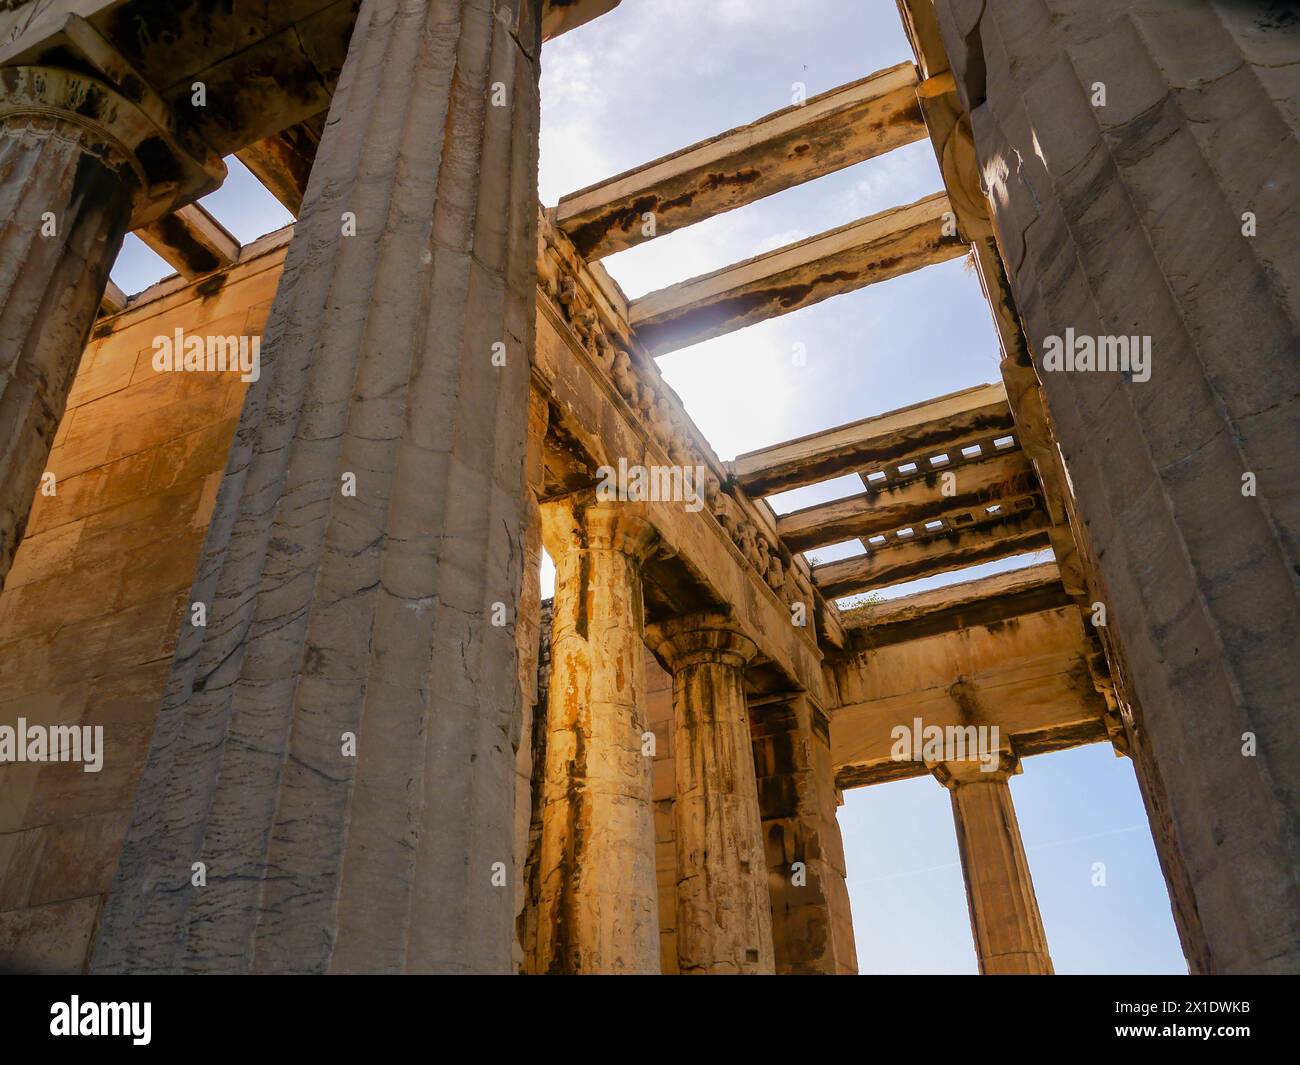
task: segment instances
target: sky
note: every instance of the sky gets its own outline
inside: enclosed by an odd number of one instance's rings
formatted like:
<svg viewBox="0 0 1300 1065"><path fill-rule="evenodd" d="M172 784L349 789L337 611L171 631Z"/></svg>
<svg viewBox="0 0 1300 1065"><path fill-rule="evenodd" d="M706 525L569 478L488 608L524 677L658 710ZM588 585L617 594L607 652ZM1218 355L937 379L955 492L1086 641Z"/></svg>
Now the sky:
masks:
<svg viewBox="0 0 1300 1065"><path fill-rule="evenodd" d="M561 196L789 105L798 91L811 96L912 58L893 0L625 0L615 11L544 46L539 194L548 207ZM663 356L659 367L721 459L998 379L998 339L976 278L962 260L952 260ZM1011 787L1057 973L1181 973L1186 971L1131 763L1102 744L1027 759ZM948 794L928 777L848 791L840 811L860 970L865 973L974 973L976 966ZM943 188L930 145L923 141L604 259L604 265L632 298L885 209L913 202ZM201 201L244 244L293 220L236 160L229 159L230 176L222 189ZM111 276L126 293L136 293L172 271L131 235ZM770 498L779 513L862 490L851 476ZM1048 551L894 588L894 596L1043 560ZM816 551L822 563L862 551L855 543ZM1104 863L1106 884L1096 885L1095 863Z"/></svg>

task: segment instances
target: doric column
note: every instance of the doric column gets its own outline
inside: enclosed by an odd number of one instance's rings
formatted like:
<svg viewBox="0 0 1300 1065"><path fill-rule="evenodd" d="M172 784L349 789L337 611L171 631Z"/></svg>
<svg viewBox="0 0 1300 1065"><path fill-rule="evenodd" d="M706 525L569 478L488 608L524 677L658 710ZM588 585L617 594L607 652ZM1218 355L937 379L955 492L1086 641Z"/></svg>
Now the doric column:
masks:
<svg viewBox="0 0 1300 1065"><path fill-rule="evenodd" d="M527 903L528 861L534 804L535 708L538 703L542 610L540 575L543 547L540 509L538 499L544 480L544 453L549 414L546 395L534 384L529 393L524 496L527 518L524 535L524 572L515 629L522 703L516 732L512 736L514 746L516 779L515 816L514 884L516 929L516 969L523 969L525 965L522 925L519 920Z"/></svg>
<svg viewBox="0 0 1300 1065"><path fill-rule="evenodd" d="M511 744L522 702L512 613L519 603L526 508L524 462L534 318L539 1L458 4L419 0L364 0L267 327L261 378L250 387L192 595L208 605L206 628L184 627L92 965L101 971L509 972L512 967L515 766Z"/></svg>
<svg viewBox="0 0 1300 1065"><path fill-rule="evenodd" d="M996 769L986 770L980 761L945 762L932 767L937 778L949 789L976 950L981 975L1049 975L1053 973L1048 947L1009 787L1008 778L1019 770L1018 760L1004 753Z"/></svg>
<svg viewBox="0 0 1300 1065"><path fill-rule="evenodd" d="M1295 447L1300 408L1300 212L1296 212L1293 175L1300 171L1300 111L1295 107L1300 38L1293 21L1261 4L1110 0L934 0L935 12L973 137L1000 249L1081 521L1075 523L1105 604L1120 691L1133 693L1125 723L1148 808L1165 812L1155 832L1188 960L1195 972L1295 972L1300 966L1300 747L1294 739L1300 632L1300 448Z"/></svg>
<svg viewBox="0 0 1300 1065"><path fill-rule="evenodd" d="M675 619L649 627L648 642L673 675L675 801L674 815L677 862L677 951L679 971L683 974L770 974L774 972L770 899L743 677L745 667L758 650L730 617L707 612Z"/></svg>
<svg viewBox="0 0 1300 1065"><path fill-rule="evenodd" d="M845 874L845 857L836 815L838 800L830 748L829 719L806 694L794 694L751 707L753 748L767 865L776 974L856 974L857 960Z"/></svg>
<svg viewBox="0 0 1300 1065"><path fill-rule="evenodd" d="M96 79L64 70L33 67L0 68L0 586L4 581L25 526L32 499L39 484L79 361L132 213L133 196L148 180L134 152L156 129L142 110Z"/></svg>
<svg viewBox="0 0 1300 1065"><path fill-rule="evenodd" d="M545 775L541 785L542 836L540 853L537 955L530 970L541 973L657 973L660 969L650 761L645 745L643 610L640 565L656 544L657 533L632 504L589 504L569 499L542 505L544 540L556 567L546 728Z"/></svg>

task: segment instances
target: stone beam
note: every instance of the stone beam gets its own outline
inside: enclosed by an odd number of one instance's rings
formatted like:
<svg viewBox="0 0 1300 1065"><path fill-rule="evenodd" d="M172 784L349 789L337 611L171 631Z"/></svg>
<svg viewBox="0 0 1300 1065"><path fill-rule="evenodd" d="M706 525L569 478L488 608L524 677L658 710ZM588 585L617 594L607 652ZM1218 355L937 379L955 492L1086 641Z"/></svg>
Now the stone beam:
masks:
<svg viewBox="0 0 1300 1065"><path fill-rule="evenodd" d="M116 314L125 309L128 299L127 295L110 279L106 284L104 294L101 300L100 311L101 316Z"/></svg>
<svg viewBox="0 0 1300 1065"><path fill-rule="evenodd" d="M133 84L149 86L222 158L329 109L362 0L278 0L273 4L179 4L171 0L55 0L15 39L0 49L0 66L50 61L67 56L69 27L81 26L120 55L123 91ZM547 0L540 12L544 39L560 35L616 7L618 0ZM207 105L194 108L191 98L196 81L206 86Z"/></svg>
<svg viewBox="0 0 1300 1065"><path fill-rule="evenodd" d="M919 757L899 757L895 728L938 727L998 726L1001 745L1011 741L1022 755L1042 753L1106 739L1106 702L1091 683L1087 658L1090 650L1079 609L1069 603L1032 613L985 620L962 627L918 635L833 659L828 668L840 704L831 714L831 747L838 787L848 788L927 774L923 750L905 752Z"/></svg>
<svg viewBox="0 0 1300 1065"><path fill-rule="evenodd" d="M1018 450L994 455L982 462L966 464L952 471L951 490L945 493L940 471L927 470L925 478L886 485L879 492L874 490L781 515L777 523L778 533L791 550L806 550L855 538L890 533L904 527L918 527L930 520L976 508L1005 503L1038 490L1033 468L1024 453Z"/></svg>
<svg viewBox="0 0 1300 1065"><path fill-rule="evenodd" d="M1020 569L879 602L868 602L844 612L846 638L845 647L852 651L862 651L970 627L1008 621L1025 615L1068 605L1074 601L1062 584L1059 568L1053 560Z"/></svg>
<svg viewBox="0 0 1300 1065"><path fill-rule="evenodd" d="M722 486L727 474L662 380L651 358L637 345L623 315L621 293L579 259L566 238L543 222L539 266L537 354L535 372L551 402L550 494L559 495L595 484L599 467L693 468L703 481L703 499L688 507L681 500L648 499L637 504L659 531L666 557L645 566L647 609L654 618L734 605L740 632L759 647L751 675L785 690L822 691L821 653L816 641L814 621L824 613L828 631L836 629L834 608L817 595L804 562L781 546L774 520L733 486Z"/></svg>
<svg viewBox="0 0 1300 1065"><path fill-rule="evenodd" d="M295 216L299 214L326 117L323 112L308 121L297 124L254 143L236 153L237 157L258 180Z"/></svg>
<svg viewBox="0 0 1300 1065"><path fill-rule="evenodd" d="M826 480L860 468L879 468L944 454L1012 430L1014 426L1004 387L999 383L978 386L738 456L728 467L739 485L752 495L770 495Z"/></svg>
<svg viewBox="0 0 1300 1065"><path fill-rule="evenodd" d="M828 298L966 254L969 248L956 234L946 194L938 193L912 204L894 208L708 274L693 278L632 301L629 318L641 342L657 356L722 334L809 306Z"/></svg>
<svg viewBox="0 0 1300 1065"><path fill-rule="evenodd" d="M561 198L553 218L586 259L597 259L908 144L926 136L917 97L915 68L907 61L832 90ZM653 215L653 233L646 234L646 214Z"/></svg>
<svg viewBox="0 0 1300 1065"><path fill-rule="evenodd" d="M821 656L811 626L812 608L808 611L809 624L801 628L791 624L791 607L762 578L712 514L687 512L680 502L650 500L636 505L659 531L668 560L647 568L646 583L658 585L658 595L690 597L665 603L669 611L736 604L739 630L759 647L760 660L790 684L822 694ZM549 385L552 433L564 437L581 456L579 464L588 483L595 481L590 471L602 465L617 468L620 458L631 466L672 466L672 459L645 431L612 385L582 360L559 348L568 340L544 311L539 314L538 359L545 372L556 371Z"/></svg>
<svg viewBox="0 0 1300 1065"><path fill-rule="evenodd" d="M544 0L542 15L542 40L549 40L575 29L598 17L611 11L618 6L621 0Z"/></svg>
<svg viewBox="0 0 1300 1065"><path fill-rule="evenodd" d="M813 580L822 593L831 598L838 598L1044 548L1050 545L1046 515L1037 507L971 526L947 529L934 537L898 540L879 550L814 567Z"/></svg>
<svg viewBox="0 0 1300 1065"><path fill-rule="evenodd" d="M228 230L200 204L192 203L136 230L136 235L187 280L230 267L240 258L240 244Z"/></svg>

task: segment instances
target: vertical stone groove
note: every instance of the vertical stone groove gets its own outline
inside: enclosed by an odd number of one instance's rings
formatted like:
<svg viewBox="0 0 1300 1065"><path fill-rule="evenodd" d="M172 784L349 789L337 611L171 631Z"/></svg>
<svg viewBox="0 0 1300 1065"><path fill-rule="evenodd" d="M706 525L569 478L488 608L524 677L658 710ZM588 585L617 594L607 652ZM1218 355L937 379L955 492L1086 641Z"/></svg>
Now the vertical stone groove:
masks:
<svg viewBox="0 0 1300 1065"><path fill-rule="evenodd" d="M80 359L130 216L135 178L125 160L99 148L90 131L55 118L18 115L0 119L0 586L4 580L25 528L30 504L39 485ZM54 235L41 235L47 211L58 228Z"/></svg>
<svg viewBox="0 0 1300 1065"><path fill-rule="evenodd" d="M677 951L681 974L770 974L775 971L771 911L759 801L742 672L757 650L728 617L714 613L676 618L651 627L648 642L670 667L673 676L675 797L673 805L677 859Z"/></svg>
<svg viewBox="0 0 1300 1065"><path fill-rule="evenodd" d="M536 66L492 5L425 0L369 0L362 6L268 328L264 377L250 391L194 590L210 601L208 632L183 634L95 958L96 969L236 971L510 971L514 887L492 885L493 863L512 864L513 768L510 733L521 707L513 632L490 624L492 603L517 604L522 571L524 437L533 321L518 309L532 301L536 208ZM189 864L208 863L208 888L189 888ZM492 365L492 342L514 336L505 367ZM506 107L488 105L492 80L507 84ZM340 754L345 731L358 736L356 760ZM356 214L356 237L342 236L344 211ZM348 473L356 475L355 498L339 491Z"/></svg>
<svg viewBox="0 0 1300 1065"><path fill-rule="evenodd" d="M567 499L542 505L544 538L556 569L546 727L545 772L541 787L542 830L538 864L537 938L529 971L553 974L657 973L660 969L657 895L650 759L642 748L646 731L643 618L640 566L656 543L657 533L632 504L613 504Z"/></svg>
<svg viewBox="0 0 1300 1065"><path fill-rule="evenodd" d="M1150 337L1152 380L1130 381L1115 373L1039 371L1090 549L1133 694L1129 728L1146 738L1129 746L1151 754L1136 764L1149 805L1162 777L1170 830L1162 839L1164 868L1182 867L1170 890L1189 884L1194 899L1176 904L1185 951L1199 971L1287 971L1300 951L1300 814L1295 799L1291 728L1300 668L1293 650L1300 633L1300 450L1292 446L1300 401L1300 273L1294 265L1300 218L1290 207L1285 177L1300 167L1293 85L1300 58L1300 34L1221 4L1194 5L1156 0L1136 11L1116 0L988 4L980 16L988 96L970 115L999 238L1027 337L1041 364L1047 338L1065 334ZM965 57L959 37L959 4L938 0L935 6L960 86ZM1098 81L1107 87L1106 106L1093 106L1089 96ZM1247 734L1258 744L1254 757L1242 756ZM1242 232L1247 211L1255 216L1255 235ZM1257 481L1253 496L1242 489L1246 474Z"/></svg>
<svg viewBox="0 0 1300 1065"><path fill-rule="evenodd" d="M980 971L984 975L1052 975L1053 967L1008 782L1009 766L987 773L981 764L946 763L935 771L950 789L955 828L965 881L970 917Z"/></svg>

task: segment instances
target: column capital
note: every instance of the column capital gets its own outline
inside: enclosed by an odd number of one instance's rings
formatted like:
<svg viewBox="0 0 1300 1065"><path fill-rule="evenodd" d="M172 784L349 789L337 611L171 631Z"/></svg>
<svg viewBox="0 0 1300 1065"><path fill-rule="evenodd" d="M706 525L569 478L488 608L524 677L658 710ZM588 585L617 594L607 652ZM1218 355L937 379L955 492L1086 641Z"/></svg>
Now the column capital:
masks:
<svg viewBox="0 0 1300 1065"><path fill-rule="evenodd" d="M927 763L927 767L935 777L945 788L954 791L963 785L1005 782L1022 771L1019 757L1013 750L996 751L996 762L992 753L988 759L974 759Z"/></svg>
<svg viewBox="0 0 1300 1065"><path fill-rule="evenodd" d="M572 550L612 550L622 553L638 564L648 559L660 542L658 531L644 514L638 504L622 502L597 502L589 492L545 502L541 505L543 532L547 553L557 556Z"/></svg>
<svg viewBox="0 0 1300 1065"><path fill-rule="evenodd" d="M646 626L646 643L675 672L686 666L706 662L715 662L743 669L757 653L757 647L741 630L733 614L719 611L707 611L673 618Z"/></svg>
<svg viewBox="0 0 1300 1065"><path fill-rule="evenodd" d="M93 75L58 67L14 65L0 68L0 137L64 138L108 169L132 177L133 227L150 221L221 186L227 170L221 159L197 138L177 129L162 103L148 88L136 82L136 99Z"/></svg>

